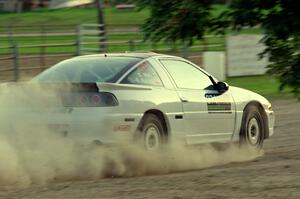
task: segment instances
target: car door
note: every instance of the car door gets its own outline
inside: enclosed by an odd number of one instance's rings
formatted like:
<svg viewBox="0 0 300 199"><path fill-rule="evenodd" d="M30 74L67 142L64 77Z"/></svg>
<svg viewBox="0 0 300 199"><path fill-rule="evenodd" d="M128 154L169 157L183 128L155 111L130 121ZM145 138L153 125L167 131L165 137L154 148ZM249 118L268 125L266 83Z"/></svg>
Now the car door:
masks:
<svg viewBox="0 0 300 199"><path fill-rule="evenodd" d="M235 112L235 108L233 100L229 92L220 93L216 90L215 90L213 85L207 74L206 74L198 67L184 60L170 59L161 59L160 61L170 75L173 80L182 103L184 112L184 125L186 133L186 141L190 144L218 141L226 141L230 139L234 130Z"/></svg>
<svg viewBox="0 0 300 199"><path fill-rule="evenodd" d="M133 84L151 86L151 90L146 92L142 91L135 91L135 96L139 95L138 99L143 105L144 109L140 111L144 112L151 109L156 109L162 111L167 120L170 125L170 130L172 131L172 135L170 138L177 141L183 141L185 138L182 116L183 112L183 109L178 98L177 92L174 88L165 70L160 67L162 66L154 61L148 60L141 63L134 68L131 72L121 79L120 84Z"/></svg>

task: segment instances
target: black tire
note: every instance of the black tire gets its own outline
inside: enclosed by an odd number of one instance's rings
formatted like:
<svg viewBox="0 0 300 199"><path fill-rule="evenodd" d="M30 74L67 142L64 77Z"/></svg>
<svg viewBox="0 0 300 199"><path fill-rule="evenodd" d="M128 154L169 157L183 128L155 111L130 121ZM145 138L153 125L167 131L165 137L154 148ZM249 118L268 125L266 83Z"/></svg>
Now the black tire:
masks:
<svg viewBox="0 0 300 199"><path fill-rule="evenodd" d="M164 130L163 125L160 119L155 115L151 113L147 114L146 114L143 119L141 129L140 127L139 139L145 149L151 151L160 149L164 143L165 136L164 135Z"/></svg>
<svg viewBox="0 0 300 199"><path fill-rule="evenodd" d="M253 105L248 105L244 111L242 122L242 124L240 134L240 145L243 146L251 147L252 148L256 148L257 150L261 150L263 146L265 130L264 125L264 121L262 115L262 114L257 106Z"/></svg>

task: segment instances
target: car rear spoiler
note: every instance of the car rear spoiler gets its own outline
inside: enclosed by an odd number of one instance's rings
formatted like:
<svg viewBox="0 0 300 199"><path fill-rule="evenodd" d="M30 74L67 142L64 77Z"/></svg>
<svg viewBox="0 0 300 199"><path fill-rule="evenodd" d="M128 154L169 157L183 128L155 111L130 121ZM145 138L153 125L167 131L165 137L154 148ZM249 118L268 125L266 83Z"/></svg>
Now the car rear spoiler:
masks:
<svg viewBox="0 0 300 199"><path fill-rule="evenodd" d="M97 83L97 87L98 87L100 91L104 91L117 90L152 90L152 88L151 86L143 85L127 84L108 83Z"/></svg>
<svg viewBox="0 0 300 199"><path fill-rule="evenodd" d="M152 90L151 86L142 85L128 84L107 83L66 83L40 82L24 82L20 83L10 83L7 85L14 85L19 87L24 88L30 89L31 86L42 89L53 89L55 90L69 92L67 91L76 92L97 92L101 91L120 90Z"/></svg>

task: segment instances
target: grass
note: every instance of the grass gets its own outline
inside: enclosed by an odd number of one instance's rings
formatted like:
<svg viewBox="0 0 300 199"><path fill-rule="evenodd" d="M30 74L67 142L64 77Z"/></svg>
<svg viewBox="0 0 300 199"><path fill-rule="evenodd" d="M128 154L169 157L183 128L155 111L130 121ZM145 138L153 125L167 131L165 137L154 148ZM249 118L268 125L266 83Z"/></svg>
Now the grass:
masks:
<svg viewBox="0 0 300 199"><path fill-rule="evenodd" d="M96 10L93 8L67 8L69 9L51 10L38 10L30 12L18 13L0 13L0 33L8 31L7 27L11 24L15 26L23 26L13 29L14 32L32 32L41 33L40 26L42 24L48 24L44 27L44 31L49 32L53 32L57 31L64 32L74 32L77 24L88 23L96 23ZM0 47L6 47L11 45L10 40L13 40L20 47L19 52L22 54L39 54L43 49L45 53L76 53L76 46L56 47L48 47L44 49L37 47L29 48L24 45L48 44L69 43L75 43L77 38L71 35L61 35L59 36L49 36L45 37L37 36L28 37L20 36L14 36L9 39L9 36L0 37ZM108 52L121 52L133 50L146 50L169 49L173 46L172 45L164 42L160 42L156 44L152 44L151 42L137 42L137 40L143 40L143 36L142 32L134 32L111 34L108 31L108 42L124 42L121 44L108 44ZM104 11L106 20L108 27L121 27L138 26L144 23L144 22L149 15L149 10L145 9L141 11L118 10L113 8L106 8ZM224 50L224 38L217 38L210 38L205 41L196 41L194 45L215 44L221 44L221 47L207 47L209 48L198 47L190 49L190 51L217 50ZM0 55L10 53L10 49L1 48L0 51ZM221 12L224 6L216 6L215 12ZM134 40L134 49L130 48L128 41ZM181 49L181 45L179 42L175 45L177 50ZM55 28L51 25L65 25L65 27L60 26ZM36 26L33 30L32 26ZM97 45L91 45L94 47Z"/></svg>
<svg viewBox="0 0 300 199"><path fill-rule="evenodd" d="M0 13L0 33L7 32L8 31L7 27L13 24L14 27L19 26L23 26L13 29L14 32L31 32L41 33L41 24L46 24L44 27L44 31L49 32L74 32L78 24L87 23L96 23L96 9L92 8L65 8L67 9L51 10L42 9L29 12L19 13L10 13L4 12ZM118 44L120 45L114 44L109 45L108 52L122 52L130 50L148 50L169 49L173 46L164 42L160 42L154 45L150 42L136 42L136 40L142 40L144 35L140 32L134 32L115 34L111 34L108 31L108 42L113 42L135 40L135 44L134 49L130 48L128 43ZM104 8L105 20L108 27L120 27L139 26L144 23L149 15L149 10L145 9L138 12L130 10L118 10L114 8ZM74 43L76 42L76 36L48 36L45 38L40 36L28 37L24 37L14 36L13 39L19 46L41 44ZM65 47L47 47L45 50L38 47L30 48L21 47L19 50L21 54L39 54L43 50L47 53L76 53L76 47L72 46ZM205 51L223 51L225 45L224 38L214 37L208 39L205 41L196 41L194 45L218 44L218 47L194 47L188 50L192 52ZM215 5L212 11L214 15L218 15L227 8L222 5ZM8 37L0 37L0 46L9 46L10 44ZM258 28L243 31L241 33L249 34L258 33L262 31ZM11 50L2 48L0 51L0 55L9 53ZM177 51L181 49L181 44L177 42L176 47ZM57 27L53 27L53 25L60 25Z"/></svg>
<svg viewBox="0 0 300 199"><path fill-rule="evenodd" d="M280 91L278 90L280 84L278 80L274 77L272 76L263 75L261 76L257 76L237 77L232 77L227 79L226 82L230 85L247 89L262 95L266 97L271 99L282 98L290 98L294 96L289 92L291 90L287 89Z"/></svg>
<svg viewBox="0 0 300 199"><path fill-rule="evenodd" d="M0 13L0 27L4 28L9 26L12 24L15 26L28 26L26 27L35 26L40 26L43 24L47 24L48 26L57 25L64 25L68 26L73 25L73 26L84 23L96 23L97 15L95 8L65 8L67 9L51 10L45 10L43 9L29 12L17 13ZM108 26L119 26L138 25L143 24L145 20L149 15L149 10L145 9L141 11L118 10L114 8L105 8L104 11L105 20ZM29 31L28 29L24 28L23 31Z"/></svg>
<svg viewBox="0 0 300 199"><path fill-rule="evenodd" d="M135 32L137 33L115 34L108 34L108 42L121 42L118 44L108 44L108 52L120 52L136 50L153 50L171 48L172 46L171 44L163 42L164 41L154 44L148 41L146 42L140 42L143 40L143 36L141 32ZM40 47L25 48L24 46L28 45L45 44L73 43L75 43L77 38L75 35L60 35L56 36L50 36L38 37L36 36L32 37L16 36L11 39L19 45L19 52L22 54L36 54L40 53L41 49ZM195 41L194 46L190 51L198 52L206 50L224 50L224 37L211 37L203 41ZM48 47L44 49L46 53L76 53L76 46L67 46L65 47ZM0 46L8 46L11 44L9 42L10 38L6 37L0 37ZM217 47L212 47L204 48L199 45L209 45L211 44L220 44L223 46ZM9 49L0 49L0 55L9 53ZM181 50L181 45L179 41L175 45L177 50ZM131 49L129 43L130 40L134 41L134 49ZM97 45L88 45L94 47Z"/></svg>
<svg viewBox="0 0 300 199"><path fill-rule="evenodd" d="M22 31L31 31L26 27L35 26L39 26L45 24L49 26L56 25L61 25L72 26L84 23L96 23L97 15L97 10L94 8L67 8L63 9L53 10L44 9L34 10L34 11L18 13L0 12L0 28L1 26L0 32L5 31L5 28L12 25L15 26L26 26ZM143 24L150 14L150 9L144 9L139 11L135 10L120 10L113 8L109 7L104 9L104 15L107 26L118 26L139 25ZM226 10L226 6L222 5L214 5L213 7L212 14L218 16L222 11ZM44 27L47 28L47 26Z"/></svg>

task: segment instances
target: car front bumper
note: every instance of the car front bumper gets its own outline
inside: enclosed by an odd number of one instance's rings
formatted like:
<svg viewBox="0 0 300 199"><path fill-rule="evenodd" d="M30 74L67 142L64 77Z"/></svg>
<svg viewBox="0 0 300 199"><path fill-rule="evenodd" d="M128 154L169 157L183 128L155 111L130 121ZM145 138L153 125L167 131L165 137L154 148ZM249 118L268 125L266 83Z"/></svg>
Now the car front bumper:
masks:
<svg viewBox="0 0 300 199"><path fill-rule="evenodd" d="M269 137L273 135L274 133L275 118L275 114L274 111L270 110L267 110L266 113L268 121L268 136L266 137Z"/></svg>

